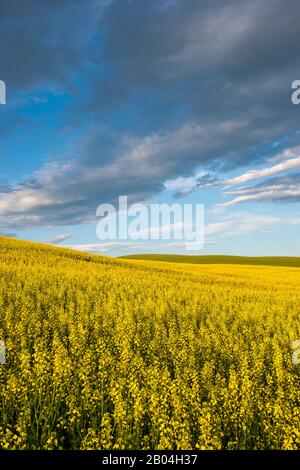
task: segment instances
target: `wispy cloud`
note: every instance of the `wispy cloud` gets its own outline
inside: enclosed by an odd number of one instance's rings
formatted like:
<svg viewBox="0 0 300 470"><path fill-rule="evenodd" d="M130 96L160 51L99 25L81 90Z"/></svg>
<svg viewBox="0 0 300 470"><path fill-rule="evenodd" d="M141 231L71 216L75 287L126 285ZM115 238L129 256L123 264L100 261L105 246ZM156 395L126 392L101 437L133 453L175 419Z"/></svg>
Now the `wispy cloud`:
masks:
<svg viewBox="0 0 300 470"><path fill-rule="evenodd" d="M180 173L193 169L197 161L206 165L214 163L218 166L220 153L226 147L230 148L233 141L237 139L242 127L245 132L245 140L251 137L251 122L231 119L218 123L201 123L197 121L189 122L169 132L157 132L143 138L131 138L125 136L114 143L111 160L106 159L93 161L90 156L47 164L24 181L0 192L0 221L4 227L13 226L25 228L33 226L73 225L94 222L96 209L99 204L116 200L120 194L127 194L134 201L141 201L163 190L165 180L172 181ZM198 174L191 189L198 185L212 184L213 177ZM95 146L98 141L96 137Z"/></svg>
<svg viewBox="0 0 300 470"><path fill-rule="evenodd" d="M292 202L300 200L300 190L299 188L300 174L296 172L300 167L300 147L294 147L285 150L268 159L268 162L276 162L276 164L258 169L251 169L240 175L224 182L224 189L223 196L234 198L217 206L220 209L237 205L237 204L256 201L257 202L271 201L276 202ZM241 186L239 189L228 191L231 186ZM247 183L257 183L248 187Z"/></svg>
<svg viewBox="0 0 300 470"><path fill-rule="evenodd" d="M267 168L249 170L245 173L232 179L226 181L224 186L228 187L247 183L251 181L269 177L285 172L296 169L300 168L300 155L299 157L290 159L287 160Z"/></svg>
<svg viewBox="0 0 300 470"><path fill-rule="evenodd" d="M254 232L269 232L273 231L279 226L282 221L278 218L271 215L259 215L249 212L239 212L224 217L217 222L208 224L204 228L205 237L204 238L204 246L215 245L220 244L222 238L248 234ZM153 252L157 251L178 250L184 251L189 243L192 247L195 243L190 243L184 240L150 240L152 239L134 241L129 239L125 241L107 241L99 243L75 244L65 246L75 250L93 253L106 253L110 255L121 252L132 253L141 253L147 251ZM177 227L171 226L166 226L161 229L153 229L154 235L161 235Z"/></svg>
<svg viewBox="0 0 300 470"><path fill-rule="evenodd" d="M243 234L260 231L265 231L273 228L277 226L282 222L281 219L272 215L260 215L250 212L239 212L225 216L217 222L209 224L205 227L205 236L217 235L223 237L234 236L232 235Z"/></svg>
<svg viewBox="0 0 300 470"><path fill-rule="evenodd" d="M197 190L212 187L218 186L218 182L217 178L213 175L209 173L199 172L194 175L189 177L179 177L173 180L167 180L164 184L165 188L169 191L177 191L174 196L177 198L181 197L186 196Z"/></svg>
<svg viewBox="0 0 300 470"><path fill-rule="evenodd" d="M73 235L68 233L64 234L59 234L50 238L46 239L43 243L55 245L63 242L71 238L72 238Z"/></svg>
<svg viewBox="0 0 300 470"><path fill-rule="evenodd" d="M177 240L179 241L169 241L131 242L132 241L116 242L93 243L81 244L67 245L64 247L80 251L97 254L106 254L113 256L117 253L142 253L147 251L154 252L156 251L179 250L185 251L188 246L195 246L195 242L188 242ZM220 242L216 240L205 240L204 245L215 245Z"/></svg>
<svg viewBox="0 0 300 470"><path fill-rule="evenodd" d="M278 201L285 202L283 201L291 202L292 200L299 201L300 199L300 189L295 187L278 189L270 187L263 190L250 191L248 194L241 195L227 202L220 205L220 207L226 208L227 207L231 207L240 203L255 201L263 202L264 201Z"/></svg>
<svg viewBox="0 0 300 470"><path fill-rule="evenodd" d="M111 252L115 250L121 250L125 249L130 251L130 250L141 247L144 244L137 242L132 242L128 241L122 242L114 242L108 241L101 243L89 243L81 244L65 245L66 248L73 249L77 251L80 251L92 253L104 253Z"/></svg>

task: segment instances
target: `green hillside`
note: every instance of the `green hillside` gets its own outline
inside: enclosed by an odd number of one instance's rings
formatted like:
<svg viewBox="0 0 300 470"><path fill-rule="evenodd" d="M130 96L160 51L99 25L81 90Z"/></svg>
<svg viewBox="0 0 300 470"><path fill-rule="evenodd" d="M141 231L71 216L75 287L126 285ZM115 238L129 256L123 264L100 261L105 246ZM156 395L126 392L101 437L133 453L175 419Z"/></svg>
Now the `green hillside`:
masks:
<svg viewBox="0 0 300 470"><path fill-rule="evenodd" d="M293 267L300 267L300 257L251 257L237 256L215 255L203 255L199 256L187 255L159 254L138 254L134 255L130 255L121 257L123 259L155 261L179 263L200 264L227 264L250 265L274 266Z"/></svg>

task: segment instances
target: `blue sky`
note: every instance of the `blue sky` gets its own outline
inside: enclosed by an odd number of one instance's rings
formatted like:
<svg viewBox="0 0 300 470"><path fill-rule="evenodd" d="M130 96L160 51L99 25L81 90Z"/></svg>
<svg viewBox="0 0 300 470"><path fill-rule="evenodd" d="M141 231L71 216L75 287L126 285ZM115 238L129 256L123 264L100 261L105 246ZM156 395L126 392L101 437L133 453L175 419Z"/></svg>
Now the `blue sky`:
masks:
<svg viewBox="0 0 300 470"><path fill-rule="evenodd" d="M121 243L113 240L104 243L96 237L96 209L99 204L115 202L120 195L128 195L131 202L198 203L205 205L205 245L199 254L282 255L300 256L299 239L300 217L300 107L291 103L291 83L299 78L300 4L295 0L290 1L287 9L285 0L236 1L199 0L64 0L40 1L1 0L0 77L7 85L7 105L0 105L0 234L115 256L135 252L164 252L185 253L183 245L158 241Z"/></svg>

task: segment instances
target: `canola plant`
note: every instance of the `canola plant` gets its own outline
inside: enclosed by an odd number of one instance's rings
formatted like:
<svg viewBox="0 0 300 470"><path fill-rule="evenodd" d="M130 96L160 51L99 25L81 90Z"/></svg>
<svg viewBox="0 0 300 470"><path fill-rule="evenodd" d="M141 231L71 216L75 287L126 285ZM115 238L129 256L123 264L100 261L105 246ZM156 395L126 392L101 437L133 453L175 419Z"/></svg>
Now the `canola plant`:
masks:
<svg viewBox="0 0 300 470"><path fill-rule="evenodd" d="M0 238L0 340L5 341L6 363L0 365L0 449L296 449L300 449L300 367L292 363L291 343L300 338L300 272L298 268L228 265L200 265L118 260L48 246Z"/></svg>

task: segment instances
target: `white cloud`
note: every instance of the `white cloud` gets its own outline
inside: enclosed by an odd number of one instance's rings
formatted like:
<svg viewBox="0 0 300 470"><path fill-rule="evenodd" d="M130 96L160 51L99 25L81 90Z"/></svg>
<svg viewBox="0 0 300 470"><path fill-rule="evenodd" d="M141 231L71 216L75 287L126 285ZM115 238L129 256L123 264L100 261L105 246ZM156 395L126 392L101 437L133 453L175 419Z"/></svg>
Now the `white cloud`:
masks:
<svg viewBox="0 0 300 470"><path fill-rule="evenodd" d="M223 219L205 226L205 233L204 246L221 244L221 239L234 236L256 232L271 233L282 222L279 218L269 215L259 215L249 212L240 212L224 217ZM156 252L168 252L168 250L180 250L184 253L188 245L194 246L194 243L190 243L183 240L155 240L135 241L130 240L126 241L110 241L98 243L94 243L67 245L65 247L80 251L91 253L108 254L112 256L124 252L131 253ZM209 238L214 235L214 239Z"/></svg>
<svg viewBox="0 0 300 470"><path fill-rule="evenodd" d="M179 177L175 179L171 180L167 180L164 184L165 188L170 191L177 191L189 189L194 186L195 186L199 178L200 178L206 175L207 174L203 172L199 172L194 175L195 176L185 177Z"/></svg>
<svg viewBox="0 0 300 470"><path fill-rule="evenodd" d="M300 198L300 191L299 187L295 186L282 187L278 187L268 186L270 187L254 188L249 188L249 191L243 189L243 194L238 196L233 199L218 206L220 209L228 207L231 207L240 203L255 201L257 201L284 200L284 199L289 200L293 198Z"/></svg>
<svg viewBox="0 0 300 470"><path fill-rule="evenodd" d="M72 238L73 235L68 233L64 234L60 234L52 237L44 241L44 243L51 244L55 245L63 242L71 238Z"/></svg>
<svg viewBox="0 0 300 470"><path fill-rule="evenodd" d="M55 162L46 165L40 170L32 174L28 180L0 193L0 209L4 227L13 226L20 228L37 225L44 226L66 225L88 223L95 221L95 212L99 204L113 201L121 194L127 194L134 202L141 201L160 191L169 176L169 185L187 187L192 183L200 183L192 178L186 182L184 178L174 183L170 183L178 174L188 170L192 171L195 166L217 160L225 144L231 149L231 143L241 132L251 140L252 124L246 120L229 119L218 123L189 121L178 128L169 132L157 132L143 138L129 138L125 136L117 144L111 159L106 158L103 163L100 154L98 162L83 158ZM195 179L203 178L202 173L197 173ZM201 184L210 183L205 180Z"/></svg>
<svg viewBox="0 0 300 470"><path fill-rule="evenodd" d="M226 237L234 235L256 231L265 231L271 227L278 226L281 222L279 218L269 215L257 215L253 213L249 212L239 212L225 217L220 221L210 224L205 227L205 235L218 235L222 237Z"/></svg>
<svg viewBox="0 0 300 470"><path fill-rule="evenodd" d="M296 146L294 147L285 149L273 157L269 158L268 162L274 162L281 161L287 159L294 158L300 155L300 146Z"/></svg>
<svg viewBox="0 0 300 470"><path fill-rule="evenodd" d="M300 157L296 157L298 158L288 159L288 160L275 165L271 167L265 168L258 170L250 170L243 174L239 176L229 180L225 182L226 187L243 184L251 181L268 177L273 176L280 173L300 168Z"/></svg>
<svg viewBox="0 0 300 470"><path fill-rule="evenodd" d="M223 195L227 197L231 196L234 198L229 201L216 206L216 210L236 205L240 203L256 201L279 201L298 200L300 197L300 191L298 182L299 178L294 171L300 169L300 147L294 147L286 149L270 159L269 162L277 163L271 166L259 169L252 169L234 178L225 181L224 185L224 189L228 189L232 186L241 185L246 185L232 191L225 191ZM247 183L265 179L267 180L252 186L247 187Z"/></svg>
<svg viewBox="0 0 300 470"><path fill-rule="evenodd" d="M109 242L98 243L76 244L63 246L66 248L73 249L77 251L80 251L94 253L101 253L108 252L113 250L124 249L124 248L128 249L132 249L140 247L141 243L123 242L113 242L107 241Z"/></svg>

